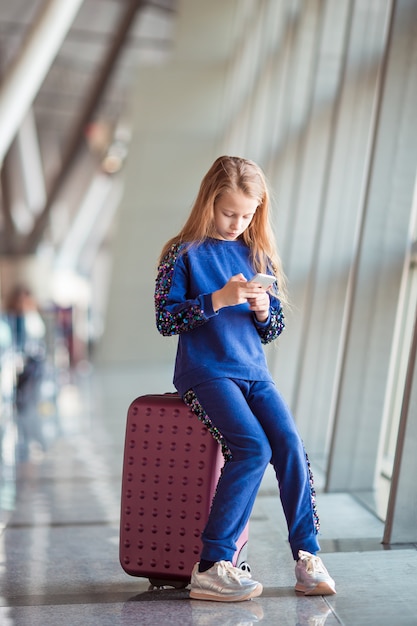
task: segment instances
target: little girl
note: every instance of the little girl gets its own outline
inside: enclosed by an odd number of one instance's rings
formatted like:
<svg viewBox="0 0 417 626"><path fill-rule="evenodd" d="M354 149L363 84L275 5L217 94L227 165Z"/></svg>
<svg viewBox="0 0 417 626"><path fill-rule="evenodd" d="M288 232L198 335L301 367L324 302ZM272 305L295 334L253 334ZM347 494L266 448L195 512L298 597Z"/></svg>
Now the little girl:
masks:
<svg viewBox="0 0 417 626"><path fill-rule="evenodd" d="M179 335L174 377L174 385L186 403L200 419L206 423L222 445L226 460L202 537L203 547L200 560L192 570L190 598L218 601L240 601L259 596L263 585L251 579L251 575L231 565L237 540L247 524L264 472L270 462L274 467L289 534L289 541L295 562L296 591L309 595L335 594L335 584L317 554L319 548L317 537L319 522L315 505L315 493L309 463L291 414L275 385L268 368L262 345L275 340L284 328L282 305L286 301L285 280L275 245L269 217L269 195L264 175L254 162L236 157L223 156L216 160L203 179L191 213L180 233L169 241L162 250L156 283L155 302L157 328L163 336ZM275 276L276 286L267 290L259 283L249 281L257 271Z"/></svg>

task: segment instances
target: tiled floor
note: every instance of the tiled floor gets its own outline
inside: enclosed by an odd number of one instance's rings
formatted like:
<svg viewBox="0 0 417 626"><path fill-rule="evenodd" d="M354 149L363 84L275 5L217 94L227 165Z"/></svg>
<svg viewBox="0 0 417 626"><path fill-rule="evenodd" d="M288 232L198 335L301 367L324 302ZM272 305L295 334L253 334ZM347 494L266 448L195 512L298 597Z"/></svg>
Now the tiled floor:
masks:
<svg viewBox="0 0 417 626"><path fill-rule="evenodd" d="M337 583L338 595L329 597L299 597L294 592L294 567L286 540L285 526L272 474L267 472L250 523L249 561L255 576L265 587L260 599L242 603L226 604L190 601L187 590L166 589L150 591L148 580L126 575L118 562L118 532L121 466L125 415L128 404L135 395L171 389L169 372L108 371L81 379L81 384L65 386L61 395L61 415L58 428L45 455L33 448L31 461L19 468L17 507L0 539L0 624L6 626L155 626L167 624L171 626L239 626L262 623L266 626L333 626L338 625L417 626L417 550L415 545L385 551L380 544L383 524L347 494L317 494L322 526L322 558Z"/></svg>

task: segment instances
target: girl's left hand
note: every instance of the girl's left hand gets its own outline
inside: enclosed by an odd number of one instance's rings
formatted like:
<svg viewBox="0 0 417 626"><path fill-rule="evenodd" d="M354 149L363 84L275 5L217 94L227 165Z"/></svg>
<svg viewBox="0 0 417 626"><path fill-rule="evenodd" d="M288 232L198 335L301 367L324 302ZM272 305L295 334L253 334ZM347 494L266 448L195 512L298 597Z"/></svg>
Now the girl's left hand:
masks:
<svg viewBox="0 0 417 626"><path fill-rule="evenodd" d="M249 307L251 311L255 313L256 317L259 322L265 322L269 315L270 300L268 294L262 287L254 297L248 298Z"/></svg>

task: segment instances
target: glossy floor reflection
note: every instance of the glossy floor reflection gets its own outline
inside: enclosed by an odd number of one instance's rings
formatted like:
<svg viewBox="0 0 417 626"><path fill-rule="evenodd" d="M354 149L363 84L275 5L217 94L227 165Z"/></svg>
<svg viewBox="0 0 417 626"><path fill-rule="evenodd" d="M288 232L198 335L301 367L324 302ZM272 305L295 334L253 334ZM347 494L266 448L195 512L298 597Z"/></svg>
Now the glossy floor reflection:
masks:
<svg viewBox="0 0 417 626"><path fill-rule="evenodd" d="M387 626L417 625L417 546L404 546L400 549L384 550L380 543L383 524L347 494L317 494L322 524L322 558L337 583L337 596L305 598L294 594L294 567L286 539L285 526L272 474L267 472L255 506L250 527L249 561L255 576L264 586L264 594L258 599L243 603L220 604L189 600L187 590L166 589L149 591L149 580L131 577L124 573L118 561L118 538L121 467L126 409L133 397L145 393L171 390L170 372L118 371L87 374L63 389L60 399L60 432L44 453L33 445L29 461L19 466L16 507L0 539L0 624L7 626L140 626L169 624L173 626L248 626L252 624L300 626L370 625Z"/></svg>

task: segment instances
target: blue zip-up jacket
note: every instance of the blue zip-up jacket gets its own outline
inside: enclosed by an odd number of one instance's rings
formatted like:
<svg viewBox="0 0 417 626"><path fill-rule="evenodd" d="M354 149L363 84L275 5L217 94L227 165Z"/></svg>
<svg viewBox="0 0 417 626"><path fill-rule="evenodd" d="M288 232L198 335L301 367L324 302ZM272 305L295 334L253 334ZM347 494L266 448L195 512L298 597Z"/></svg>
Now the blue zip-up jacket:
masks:
<svg viewBox="0 0 417 626"><path fill-rule="evenodd" d="M217 313L213 310L211 294L224 286L232 276L241 273L249 280L255 273L250 258L250 250L241 240L229 241L209 238L199 245L174 244L159 265L155 291L156 326L163 336L179 335L173 383L181 395L198 384L213 378L225 377L249 380L272 380L262 346L278 337L285 326L280 299L270 295L270 311L268 319L263 323L258 322L246 303L220 309Z"/></svg>

